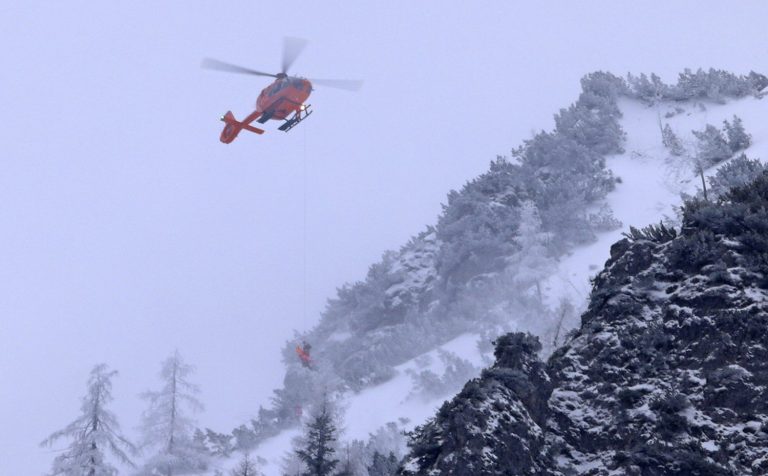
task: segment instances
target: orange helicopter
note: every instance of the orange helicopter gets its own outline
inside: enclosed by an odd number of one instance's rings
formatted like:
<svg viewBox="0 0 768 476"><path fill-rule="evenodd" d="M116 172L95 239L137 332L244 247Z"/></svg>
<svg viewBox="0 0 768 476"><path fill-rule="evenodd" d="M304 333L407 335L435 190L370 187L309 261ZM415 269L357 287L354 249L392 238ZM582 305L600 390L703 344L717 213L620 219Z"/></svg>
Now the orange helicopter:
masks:
<svg viewBox="0 0 768 476"><path fill-rule="evenodd" d="M239 122L229 110L221 119L225 124L220 137L221 142L228 144L232 142L242 130L263 134L264 130L251 125L254 120L264 125L269 119L285 121L277 129L287 132L311 115L310 105L305 103L313 90L313 83L318 85L353 91L359 90L363 81L353 80L321 79L310 79L288 75L287 71L306 46L306 40L295 38L285 38L283 46L282 69L280 73L272 74L254 70L208 58L203 60L201 67L221 71L277 78L273 83L261 91L256 103L256 109L243 120Z"/></svg>

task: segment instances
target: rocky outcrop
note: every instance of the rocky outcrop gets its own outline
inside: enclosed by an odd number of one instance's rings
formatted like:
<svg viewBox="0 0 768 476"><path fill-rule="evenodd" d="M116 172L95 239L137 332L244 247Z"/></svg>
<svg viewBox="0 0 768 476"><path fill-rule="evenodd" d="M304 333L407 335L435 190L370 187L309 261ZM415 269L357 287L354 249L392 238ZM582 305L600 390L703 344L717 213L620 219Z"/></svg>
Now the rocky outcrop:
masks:
<svg viewBox="0 0 768 476"><path fill-rule="evenodd" d="M542 346L535 337L519 333L502 336L498 341L495 353L497 360L495 365L485 370L480 378L470 381L456 398L444 404L434 420L415 430L412 450L401 474L407 475L428 474L453 475L491 474L521 474L540 475L555 474L546 469L552 465L544 451L546 443L542 426L545 422L546 404L551 388L543 364L536 355Z"/></svg>
<svg viewBox="0 0 768 476"><path fill-rule="evenodd" d="M605 268L595 280L590 305L576 334L544 364L535 359L536 339L516 333L498 341L496 363L442 408L435 419L417 431L401 474L440 474L723 475L768 475L768 222L768 174L746 187L734 190L719 203L695 202L686 204L681 232L649 228L615 244Z"/></svg>

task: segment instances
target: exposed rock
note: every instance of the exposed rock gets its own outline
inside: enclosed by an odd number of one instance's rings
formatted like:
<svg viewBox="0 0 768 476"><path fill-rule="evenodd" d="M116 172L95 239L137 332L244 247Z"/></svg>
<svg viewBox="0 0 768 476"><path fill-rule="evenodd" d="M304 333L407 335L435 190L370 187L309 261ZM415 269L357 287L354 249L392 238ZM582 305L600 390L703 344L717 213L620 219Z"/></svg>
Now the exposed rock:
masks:
<svg viewBox="0 0 768 476"><path fill-rule="evenodd" d="M719 203L694 202L686 204L682 230L675 238L622 240L613 246L604 270L595 279L589 308L582 318L582 326L568 343L552 355L545 369L535 356L539 344L532 337L514 333L498 340L495 365L471 382L428 423L416 431L412 449L401 474L469 474L692 475L768 475L768 207L768 174L748 186L732 191Z"/></svg>
<svg viewBox="0 0 768 476"><path fill-rule="evenodd" d="M554 465L544 451L545 439L539 424L544 422L546 403L549 391L549 380L544 371L544 365L535 354L542 348L537 338L527 334L517 333L503 336L498 340L496 351L497 363L485 371L482 376L469 382L456 398L442 406L434 420L416 429L413 436L412 451L400 474L407 475L469 475L478 474L509 475L513 474L538 475L560 474L546 469Z"/></svg>

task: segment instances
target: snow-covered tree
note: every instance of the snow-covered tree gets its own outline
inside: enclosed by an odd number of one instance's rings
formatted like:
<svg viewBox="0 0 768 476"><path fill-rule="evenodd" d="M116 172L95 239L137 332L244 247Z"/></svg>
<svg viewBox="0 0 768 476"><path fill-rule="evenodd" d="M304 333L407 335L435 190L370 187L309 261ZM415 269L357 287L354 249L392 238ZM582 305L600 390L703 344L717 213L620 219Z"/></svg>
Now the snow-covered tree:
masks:
<svg viewBox="0 0 768 476"><path fill-rule="evenodd" d="M658 75L652 73L649 78L645 73L641 73L638 77L628 73L627 82L630 95L651 105L657 103L669 94L670 87L662 81Z"/></svg>
<svg viewBox="0 0 768 476"><path fill-rule="evenodd" d="M307 470L301 476L330 476L340 460L334 458L336 451L335 445L338 430L334 421L334 416L326 397L315 411L307 426L304 444L294 452L304 464Z"/></svg>
<svg viewBox="0 0 768 476"><path fill-rule="evenodd" d="M614 216L612 208L605 202L595 213L588 213L588 224L596 231L610 231L618 229L622 227L623 223Z"/></svg>
<svg viewBox="0 0 768 476"><path fill-rule="evenodd" d="M714 165L730 157L732 152L721 130L708 123L703 131L692 131L697 140L697 158L701 167L704 168Z"/></svg>
<svg viewBox="0 0 768 476"><path fill-rule="evenodd" d="M163 362L160 374L163 385L160 391L148 391L141 396L149 402L149 407L143 415L143 424L144 446L152 449L154 453L145 463L140 474L151 476L160 475L169 476L194 473L205 470L207 466L207 456L205 448L193 439L194 421L188 416L188 411L197 412L202 410L202 405L197 398L199 387L188 380L189 376L194 372L194 367L184 362L177 350Z"/></svg>
<svg viewBox="0 0 768 476"><path fill-rule="evenodd" d="M107 410L106 406L113 399L111 394L112 386L111 380L118 371L109 371L106 364L99 364L92 369L88 382L88 392L82 401L81 416L65 427L49 436L41 445L49 446L61 438L70 438L72 442L65 452L57 456L54 460L51 475L76 476L113 476L118 473L116 468L107 460L105 452L109 452L121 463L134 466L128 455L136 451L134 446L120 434L117 420L113 413Z"/></svg>
<svg viewBox="0 0 768 476"><path fill-rule="evenodd" d="M281 474L285 476L300 476L306 472L306 467L304 463L294 451L288 451L283 456L281 466ZM294 446L295 444L295 438L294 440Z"/></svg>
<svg viewBox="0 0 768 476"><path fill-rule="evenodd" d="M743 186L753 181L766 170L766 166L758 160L750 159L743 153L735 158L718 168L714 176L708 177L708 181L712 192L714 196L719 196L724 194L734 187Z"/></svg>
<svg viewBox="0 0 768 476"><path fill-rule="evenodd" d="M193 439L199 441L201 445L206 447L211 455L228 458L229 456L235 448L233 443L234 437L232 434L227 434L216 432L207 427L204 433L199 429L196 430Z"/></svg>
<svg viewBox="0 0 768 476"><path fill-rule="evenodd" d="M339 469L336 471L335 476L369 476L367 466L370 458L364 441L358 440L354 440L347 443L340 452L340 456L341 460Z"/></svg>
<svg viewBox="0 0 768 476"><path fill-rule="evenodd" d="M680 156L685 153L685 149L680 138L678 137L669 125L670 124L665 124L662 130L662 141L664 146L669 150L672 155L676 156Z"/></svg>
<svg viewBox="0 0 768 476"><path fill-rule="evenodd" d="M405 452L407 445L407 439L403 427L395 422L387 422L384 426L380 427L374 432L370 434L366 448L371 456L377 451L382 454L394 453L397 459L401 459ZM403 424L405 420L401 420L400 423Z"/></svg>
<svg viewBox="0 0 768 476"><path fill-rule="evenodd" d="M242 458L239 463L237 467L231 471L231 476L263 476L263 474L258 467L260 466L257 460L252 459L248 453L244 453Z"/></svg>
<svg viewBox="0 0 768 476"><path fill-rule="evenodd" d="M520 207L520 223L518 229L518 236L514 239L521 249L510 259L510 266L507 271L511 277L513 283L519 290L523 291L535 286L537 299L542 302L540 282L551 274L554 268L554 261L548 255L546 245L552 234L541 231L541 221L536 206L531 201L525 201Z"/></svg>
<svg viewBox="0 0 768 476"><path fill-rule="evenodd" d="M746 149L751 143L751 135L748 134L744 128L742 120L734 114L732 123L726 120L724 121L724 129L726 133L728 145L732 152L735 152Z"/></svg>
<svg viewBox="0 0 768 476"><path fill-rule="evenodd" d="M561 297L558 306L554 312L554 325L552 329L552 349L556 349L563 341L565 332L569 327L573 327L569 321L573 320L576 316L576 311L574 306L568 298Z"/></svg>
<svg viewBox="0 0 768 476"><path fill-rule="evenodd" d="M398 468L399 462L397 458L393 452L390 452L388 457L377 451L374 454L372 458L372 462L368 469L369 476L391 476L395 475Z"/></svg>

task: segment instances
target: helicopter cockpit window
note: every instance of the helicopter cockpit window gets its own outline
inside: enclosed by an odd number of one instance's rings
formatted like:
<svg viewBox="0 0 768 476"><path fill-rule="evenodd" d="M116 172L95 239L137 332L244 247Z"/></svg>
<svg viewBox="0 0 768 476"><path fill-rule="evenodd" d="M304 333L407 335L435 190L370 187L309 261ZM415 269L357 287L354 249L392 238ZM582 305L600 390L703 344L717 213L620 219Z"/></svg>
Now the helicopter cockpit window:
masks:
<svg viewBox="0 0 768 476"><path fill-rule="evenodd" d="M287 82L288 81L278 81L275 87L271 90L270 95L273 95L282 90L286 86Z"/></svg>
<svg viewBox="0 0 768 476"><path fill-rule="evenodd" d="M300 91L303 90L303 82L301 79L295 78L293 79L291 79L291 85Z"/></svg>

